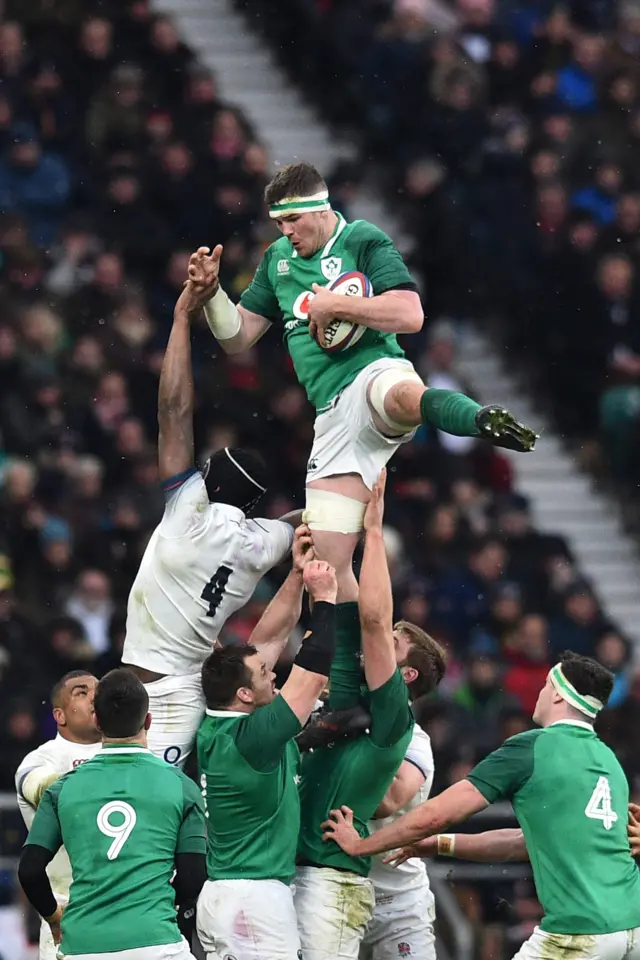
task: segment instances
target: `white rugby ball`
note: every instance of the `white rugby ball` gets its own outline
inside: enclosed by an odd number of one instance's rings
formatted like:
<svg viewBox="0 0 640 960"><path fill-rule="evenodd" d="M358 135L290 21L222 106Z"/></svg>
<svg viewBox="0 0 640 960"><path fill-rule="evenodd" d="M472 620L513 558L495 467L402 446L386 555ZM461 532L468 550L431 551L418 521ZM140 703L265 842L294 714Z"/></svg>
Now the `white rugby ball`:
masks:
<svg viewBox="0 0 640 960"><path fill-rule="evenodd" d="M324 342L317 340L318 344L327 352L332 353L346 350L358 342L368 328L362 325L343 320L334 320L327 327L325 331ZM342 274L327 285L327 289L335 293L346 296L367 297L373 297L373 291L371 283L365 275L357 271L351 271Z"/></svg>

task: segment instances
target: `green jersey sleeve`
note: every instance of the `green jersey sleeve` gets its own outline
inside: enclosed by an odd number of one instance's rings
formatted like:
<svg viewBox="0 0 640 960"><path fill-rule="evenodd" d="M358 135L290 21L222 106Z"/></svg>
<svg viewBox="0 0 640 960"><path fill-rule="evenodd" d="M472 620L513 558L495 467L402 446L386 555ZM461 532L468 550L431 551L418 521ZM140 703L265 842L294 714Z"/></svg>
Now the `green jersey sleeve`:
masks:
<svg viewBox="0 0 640 960"><path fill-rule="evenodd" d="M368 697L371 720L370 739L376 746L384 748L394 746L414 724L414 719L409 706L407 686L400 671L397 669L387 682L375 690L370 692Z"/></svg>
<svg viewBox="0 0 640 960"><path fill-rule="evenodd" d="M368 277L372 284L374 295L378 295L392 289L401 288L416 291L416 285L403 260L389 236L377 227L365 221L361 221L348 238L347 245L356 244L358 268Z"/></svg>
<svg viewBox="0 0 640 960"><path fill-rule="evenodd" d="M544 731L536 730L519 734L509 739L477 765L466 778L478 789L489 803L493 803L500 799L510 799L526 782L533 772L534 762L534 750L536 739Z"/></svg>
<svg viewBox="0 0 640 960"><path fill-rule="evenodd" d="M58 798L66 776L57 781L45 791L40 801L25 844L40 846L47 849L54 855L63 844L62 832L58 814Z"/></svg>
<svg viewBox="0 0 640 960"><path fill-rule="evenodd" d="M245 761L258 772L272 769L280 762L288 744L301 731L302 726L298 718L281 695L277 695L269 705L259 708L238 723L235 735L235 744L236 748Z"/></svg>
<svg viewBox="0 0 640 960"><path fill-rule="evenodd" d="M271 259L271 247L265 253L257 269L251 282L240 298L240 303L246 310L264 317L272 322L279 322L282 318L282 312L275 292L269 277L269 267Z"/></svg>
<svg viewBox="0 0 640 960"><path fill-rule="evenodd" d="M181 776L183 793L183 818L179 830L176 846L176 853L195 853L206 854L207 849L206 832L206 824L203 798L195 783L179 771Z"/></svg>

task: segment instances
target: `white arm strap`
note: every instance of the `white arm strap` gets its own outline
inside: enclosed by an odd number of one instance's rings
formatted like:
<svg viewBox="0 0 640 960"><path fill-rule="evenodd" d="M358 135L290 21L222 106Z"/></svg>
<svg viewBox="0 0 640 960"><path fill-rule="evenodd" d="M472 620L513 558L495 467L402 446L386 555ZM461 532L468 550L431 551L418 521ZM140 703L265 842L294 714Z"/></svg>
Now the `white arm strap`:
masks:
<svg viewBox="0 0 640 960"><path fill-rule="evenodd" d="M219 342L232 338L242 330L242 319L237 309L223 289L219 287L215 295L204 307L204 313L209 327L213 335Z"/></svg>

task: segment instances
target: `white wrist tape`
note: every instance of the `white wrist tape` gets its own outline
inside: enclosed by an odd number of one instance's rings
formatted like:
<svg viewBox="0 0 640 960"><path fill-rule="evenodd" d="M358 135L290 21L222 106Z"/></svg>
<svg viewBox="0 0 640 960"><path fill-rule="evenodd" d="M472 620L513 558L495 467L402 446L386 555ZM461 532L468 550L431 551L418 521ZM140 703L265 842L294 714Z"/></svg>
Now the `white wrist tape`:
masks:
<svg viewBox="0 0 640 960"><path fill-rule="evenodd" d="M220 286L215 295L204 307L204 313L209 327L214 337L219 341L230 339L240 332L243 324L238 310Z"/></svg>
<svg viewBox="0 0 640 960"><path fill-rule="evenodd" d="M455 834L440 834L437 838L438 855L451 857L454 856L455 844Z"/></svg>

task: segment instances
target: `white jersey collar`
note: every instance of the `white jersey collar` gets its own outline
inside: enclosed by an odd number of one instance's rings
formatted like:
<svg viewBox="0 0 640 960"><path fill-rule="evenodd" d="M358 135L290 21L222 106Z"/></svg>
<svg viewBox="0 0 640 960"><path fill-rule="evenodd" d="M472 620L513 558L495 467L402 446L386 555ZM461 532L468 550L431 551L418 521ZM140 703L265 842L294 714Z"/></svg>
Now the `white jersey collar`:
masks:
<svg viewBox="0 0 640 960"><path fill-rule="evenodd" d="M346 228L346 221L342 215L336 211L335 211L338 218L338 223L332 236L323 249L321 255L321 259L328 257L331 250L334 244L343 230Z"/></svg>
<svg viewBox="0 0 640 960"><path fill-rule="evenodd" d="M246 717L250 715L249 713L240 711L216 710L206 708L206 715L213 717Z"/></svg>
<svg viewBox="0 0 640 960"><path fill-rule="evenodd" d="M113 752L119 754L135 754L142 753L151 754L151 749L140 746L132 746L128 747L115 744L103 744L103 748L102 752L105 753Z"/></svg>
<svg viewBox="0 0 640 960"><path fill-rule="evenodd" d="M549 727L560 725L565 725L574 726L586 729L594 733L594 725L586 721L567 719L561 719L550 724Z"/></svg>

